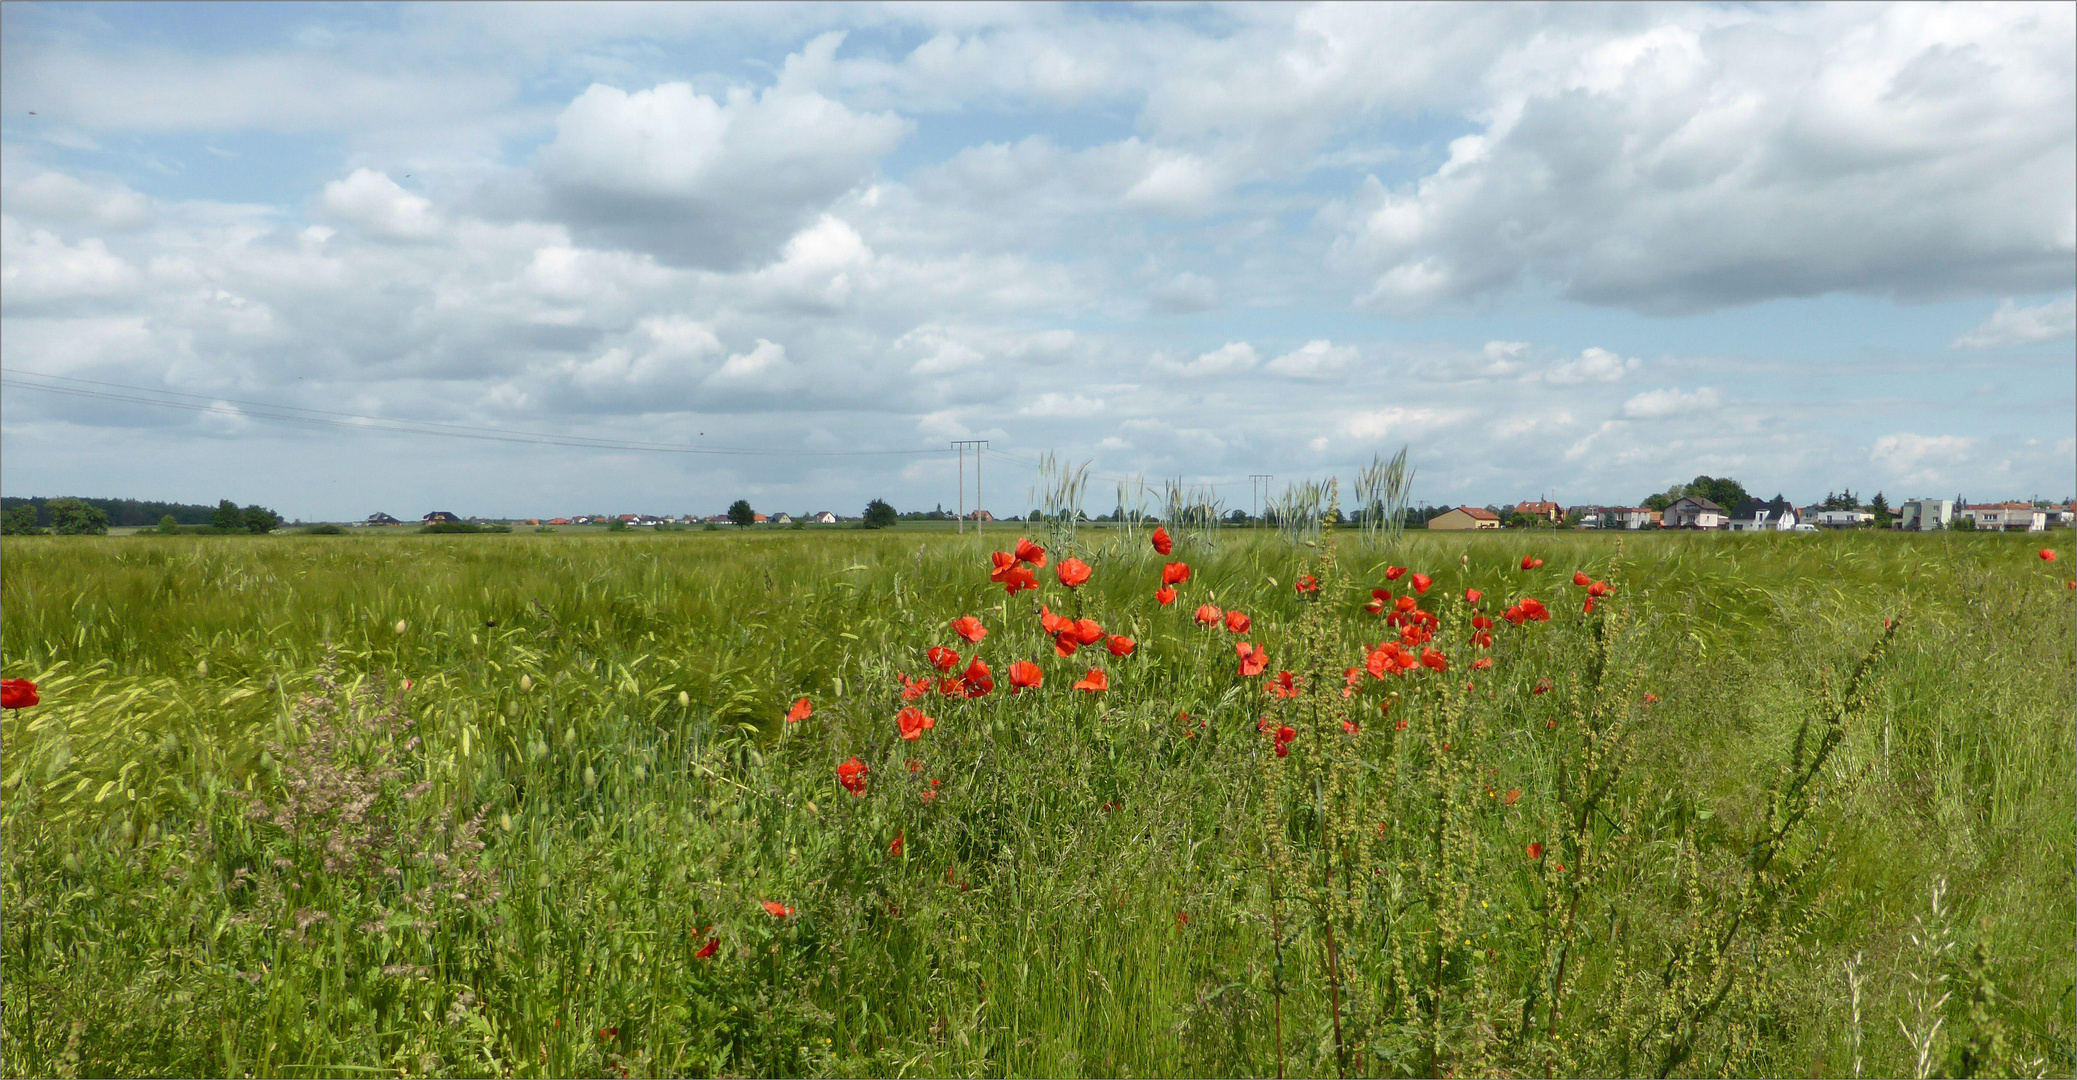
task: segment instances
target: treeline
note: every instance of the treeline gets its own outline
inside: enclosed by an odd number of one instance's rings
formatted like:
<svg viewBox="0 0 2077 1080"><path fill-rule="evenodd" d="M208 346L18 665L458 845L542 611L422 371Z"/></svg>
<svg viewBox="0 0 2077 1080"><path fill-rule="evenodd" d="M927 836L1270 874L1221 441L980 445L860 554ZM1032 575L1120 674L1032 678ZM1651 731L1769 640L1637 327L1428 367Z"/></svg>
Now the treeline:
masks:
<svg viewBox="0 0 2077 1080"><path fill-rule="evenodd" d="M170 515L178 525L212 525L217 506L127 499L76 497L74 501L99 509L106 517L106 523L112 527L150 526L160 524L165 517ZM0 513L9 513L19 506L33 507L37 515L36 525L47 528L56 525L47 506L55 499L36 497L0 497Z"/></svg>
<svg viewBox="0 0 2077 1080"><path fill-rule="evenodd" d="M227 498L214 507L134 500L66 498L6 498L0 506L0 534L27 535L51 532L67 535L101 535L113 527L155 526L160 533L245 533L264 534L277 528L284 520L278 513L257 504L242 507Z"/></svg>

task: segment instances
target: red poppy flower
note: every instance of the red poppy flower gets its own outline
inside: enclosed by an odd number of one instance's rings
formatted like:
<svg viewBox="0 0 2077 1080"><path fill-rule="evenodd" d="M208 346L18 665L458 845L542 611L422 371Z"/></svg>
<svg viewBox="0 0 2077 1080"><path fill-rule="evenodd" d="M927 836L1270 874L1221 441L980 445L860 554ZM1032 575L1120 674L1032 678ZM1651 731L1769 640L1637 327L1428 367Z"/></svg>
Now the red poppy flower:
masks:
<svg viewBox="0 0 2077 1080"><path fill-rule="evenodd" d="M1057 577L1061 584L1070 588L1076 588L1087 582L1091 572L1089 567L1079 559L1070 557L1061 561L1056 570Z"/></svg>
<svg viewBox="0 0 2077 1080"><path fill-rule="evenodd" d="M1004 584L1007 593L1012 596L1021 591L1038 589L1039 585L1036 575L1030 568L1019 565L1013 568Z"/></svg>
<svg viewBox="0 0 2077 1080"><path fill-rule="evenodd" d="M1492 620L1483 614L1474 616L1472 623L1475 630L1489 630L1493 628L1494 624Z"/></svg>
<svg viewBox="0 0 2077 1080"><path fill-rule="evenodd" d="M1532 694L1539 695L1546 693L1552 688L1552 681L1548 678L1544 678L1539 680L1531 690Z"/></svg>
<svg viewBox="0 0 2077 1080"><path fill-rule="evenodd" d="M898 857L903 854L905 847L905 834L898 834L896 838L890 843L889 848L890 855Z"/></svg>
<svg viewBox="0 0 2077 1080"><path fill-rule="evenodd" d="M1519 602L1524 616L1529 620L1538 621L1549 621L1549 612L1543 603L1533 598L1525 598Z"/></svg>
<svg viewBox="0 0 2077 1080"><path fill-rule="evenodd" d="M1448 663L1445 655L1431 647L1423 648L1420 657L1420 664L1436 671L1441 672L1448 670Z"/></svg>
<svg viewBox="0 0 2077 1080"><path fill-rule="evenodd" d="M36 706L40 701L35 682L25 679L0 679L0 708L17 709Z"/></svg>
<svg viewBox="0 0 2077 1080"><path fill-rule="evenodd" d="M837 776L841 785L854 796L863 796L866 792L866 786L869 767L858 758L854 756L836 768Z"/></svg>
<svg viewBox="0 0 2077 1080"><path fill-rule="evenodd" d="M713 957L717 951L720 944L718 937L711 939L695 953L696 958L707 959Z"/></svg>
<svg viewBox="0 0 2077 1080"><path fill-rule="evenodd" d="M980 657L976 656L962 674L961 679L965 696L971 698L984 696L993 690L994 683L990 669Z"/></svg>
<svg viewBox="0 0 2077 1080"><path fill-rule="evenodd" d="M1183 562L1172 562L1164 565L1161 578L1162 585L1167 586L1179 584L1188 580L1190 576L1190 568L1188 564Z"/></svg>
<svg viewBox="0 0 2077 1080"><path fill-rule="evenodd" d="M927 649L927 655L932 665L942 672L948 672L958 665L960 658L959 654L952 649L936 646Z"/></svg>
<svg viewBox="0 0 2077 1080"><path fill-rule="evenodd" d="M1583 614L1589 614L1593 611L1596 604L1596 599L1590 596L1583 602Z"/></svg>
<svg viewBox="0 0 2077 1080"><path fill-rule="evenodd" d="M1166 606L1173 604L1177 595L1176 590L1172 587L1164 586L1156 590L1155 597L1159 605Z"/></svg>
<svg viewBox="0 0 2077 1080"><path fill-rule="evenodd" d="M1029 661L1016 661L1009 666L1008 672L1013 694L1025 688L1037 688L1043 684L1043 671L1038 665Z"/></svg>
<svg viewBox="0 0 2077 1080"><path fill-rule="evenodd" d="M1042 605L1039 614L1042 629L1049 635L1056 635L1066 628L1071 628L1073 624L1073 619L1057 615L1051 612L1049 606Z"/></svg>
<svg viewBox="0 0 2077 1080"><path fill-rule="evenodd" d="M1519 604L1509 606L1503 612L1501 617L1513 625L1520 626L1526 621L1526 616Z"/></svg>
<svg viewBox="0 0 2077 1080"><path fill-rule="evenodd" d="M1406 573L1406 569L1395 566L1388 566L1385 572L1385 576L1388 581L1396 580Z"/></svg>
<svg viewBox="0 0 2077 1080"><path fill-rule="evenodd" d="M1056 655L1065 658L1073 656L1080 646L1080 642L1070 627L1054 636Z"/></svg>
<svg viewBox="0 0 2077 1080"><path fill-rule="evenodd" d="M1511 806L1515 805L1518 801L1521 795L1521 790L1518 788L1513 788L1508 790L1502 799L1504 805Z"/></svg>
<svg viewBox="0 0 2077 1080"><path fill-rule="evenodd" d="M1201 625L1217 625L1223 617L1224 613L1214 605L1207 603L1199 607L1195 613L1195 621Z"/></svg>
<svg viewBox="0 0 2077 1080"><path fill-rule="evenodd" d="M1541 858L1544 850L1543 845L1539 842L1532 842L1527 845L1526 852L1529 859L1533 860Z"/></svg>
<svg viewBox="0 0 2077 1080"><path fill-rule="evenodd" d="M1410 612L1416 610L1418 602L1414 596L1406 595L1398 598L1395 604L1395 609L1400 612Z"/></svg>
<svg viewBox="0 0 2077 1080"><path fill-rule="evenodd" d="M1225 615L1225 626L1228 631L1235 634L1244 634L1248 632L1251 626L1251 619L1245 614L1238 611L1228 611Z"/></svg>
<svg viewBox="0 0 2077 1080"><path fill-rule="evenodd" d="M1416 573L1412 575L1412 581L1415 587L1417 593L1424 594L1432 583L1432 578L1423 574Z"/></svg>
<svg viewBox="0 0 2077 1080"><path fill-rule="evenodd" d="M1543 560L1524 555L1520 562L1520 569L1525 570L1533 569L1543 565Z"/></svg>
<svg viewBox="0 0 2077 1080"><path fill-rule="evenodd" d="M1016 545L1014 555L1019 562L1026 563L1035 568L1043 568L1046 563L1047 556L1044 548L1026 538L1020 537Z"/></svg>
<svg viewBox="0 0 2077 1080"><path fill-rule="evenodd" d="M1657 695L1650 693L1646 693L1643 698L1644 704L1654 704L1658 703L1660 699Z"/></svg>
<svg viewBox="0 0 2077 1080"><path fill-rule="evenodd" d="M1101 692L1108 689L1108 682L1107 673L1100 669L1091 668L1085 677L1073 684L1073 688L1091 693Z"/></svg>
<svg viewBox="0 0 2077 1080"><path fill-rule="evenodd" d="M772 901L764 901L761 906L771 915L778 918L785 918L794 914L794 909Z"/></svg>
<svg viewBox="0 0 2077 1080"><path fill-rule="evenodd" d="M1482 597L1482 593L1476 589L1466 589L1464 595L1465 600L1467 604L1476 605Z"/></svg>
<svg viewBox="0 0 2077 1080"><path fill-rule="evenodd" d="M897 720L901 736L904 740L913 741L920 739L922 732L934 728L934 719L924 714L919 708L907 707L898 712Z"/></svg>
<svg viewBox="0 0 2077 1080"><path fill-rule="evenodd" d="M1122 635L1115 635L1110 637L1106 643L1106 648L1113 656L1122 657L1128 656L1134 651L1136 644L1132 638Z"/></svg>
<svg viewBox="0 0 2077 1080"><path fill-rule="evenodd" d="M2042 548L2039 553L2040 560L2051 562L2057 560L2057 554L2053 549L2047 548Z"/></svg>
<svg viewBox="0 0 2077 1080"><path fill-rule="evenodd" d="M933 801L938 795L938 787L943 783L941 779L934 778L930 780L930 787L922 795L923 801L927 803Z"/></svg>
<svg viewBox="0 0 2077 1080"><path fill-rule="evenodd" d="M1316 577L1309 575L1303 575L1294 582L1294 589L1300 594L1317 593L1319 586Z"/></svg>
<svg viewBox="0 0 2077 1080"><path fill-rule="evenodd" d="M1487 630L1479 630L1474 633L1470 640L1474 646L1483 649L1491 648L1493 642L1493 634Z"/></svg>
<svg viewBox="0 0 2077 1080"><path fill-rule="evenodd" d="M1300 691L1294 680L1293 674L1288 671L1281 671L1274 679L1268 681L1266 685L1270 693L1281 698L1294 698L1298 696Z"/></svg>
<svg viewBox="0 0 2077 1080"><path fill-rule="evenodd" d="M1491 668L1493 664L1492 658L1488 657L1482 657L1475 661L1472 665L1473 670L1483 670Z"/></svg>
<svg viewBox="0 0 2077 1080"><path fill-rule="evenodd" d="M1015 595L1018 591L1037 588L1036 578L1030 569L1020 564L1013 553L997 551L990 554L993 566L990 577L991 582L1002 584L1010 595Z"/></svg>
<svg viewBox="0 0 2077 1080"><path fill-rule="evenodd" d="M1604 581L1597 580L1589 583L1588 590L1590 597L1602 597L1612 594L1615 590L1613 586Z"/></svg>
<svg viewBox="0 0 2077 1080"><path fill-rule="evenodd" d="M1346 719L1341 723L1346 734L1353 736L1360 732L1360 724L1352 719Z"/></svg>
<svg viewBox="0 0 2077 1080"><path fill-rule="evenodd" d="M1173 545L1171 537L1162 526L1158 525L1150 536L1150 541L1155 551L1162 556L1171 555Z"/></svg>
<svg viewBox="0 0 2077 1080"><path fill-rule="evenodd" d="M1246 642L1236 644L1236 649L1239 660L1238 674L1242 677L1252 677L1260 675L1266 669L1267 659L1265 650L1259 646Z"/></svg>
<svg viewBox="0 0 2077 1080"><path fill-rule="evenodd" d="M1585 587L1589 585L1591 579L1582 571L1576 571L1573 577L1573 582L1576 586Z"/></svg>
<svg viewBox="0 0 2077 1080"><path fill-rule="evenodd" d="M1104 632L1099 624L1093 620L1087 619L1077 619L1073 625L1073 631L1079 643L1083 645L1090 645L1095 644L1104 639Z"/></svg>
<svg viewBox="0 0 2077 1080"><path fill-rule="evenodd" d="M902 684L901 699L905 702L912 701L930 692L935 685L931 679L925 678L913 678L904 673L897 673L896 678Z"/></svg>
<svg viewBox="0 0 2077 1080"><path fill-rule="evenodd" d="M1274 735L1275 754L1279 757L1284 757L1288 756L1289 745L1297 736L1295 729L1289 726L1281 726Z"/></svg>
<svg viewBox="0 0 2077 1080"><path fill-rule="evenodd" d="M988 632L977 618L970 616L963 616L952 621L950 626L961 638L971 644L978 644L986 637Z"/></svg>
<svg viewBox="0 0 2077 1080"><path fill-rule="evenodd" d="M812 715L813 709L809 698L800 696L785 716L786 723L795 723Z"/></svg>
<svg viewBox="0 0 2077 1080"><path fill-rule="evenodd" d="M1365 610L1370 613L1375 614L1383 612L1391 599L1389 591L1382 589L1373 589L1372 594L1372 599L1365 604Z"/></svg>

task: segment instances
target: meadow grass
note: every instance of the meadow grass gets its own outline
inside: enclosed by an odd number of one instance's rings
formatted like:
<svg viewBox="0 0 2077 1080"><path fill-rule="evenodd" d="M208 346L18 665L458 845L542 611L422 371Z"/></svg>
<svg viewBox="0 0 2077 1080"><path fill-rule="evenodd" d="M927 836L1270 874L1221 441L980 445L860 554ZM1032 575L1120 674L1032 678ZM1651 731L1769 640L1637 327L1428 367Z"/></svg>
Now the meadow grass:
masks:
<svg viewBox="0 0 2077 1080"><path fill-rule="evenodd" d="M1189 533L1174 552L1194 569L1172 608L1153 600L1162 560L1139 538L1083 528L1072 550L1095 569L1088 586L1004 596L979 539L936 531L463 536L10 538L1 552L5 674L37 680L43 704L4 715L4 1071L9 1075L713 1074L1052 1075L1479 1074L2066 1075L2074 1071L2073 594L2037 536L1414 534L1387 548L1294 546L1263 532ZM1391 564L1426 572L1448 671L1343 681L1390 630L1362 607ZM984 698L922 697L936 728L904 742L896 675L926 676L930 645L986 657L997 685ZM1137 639L1133 655L1058 657L1034 615L1039 602ZM1192 621L1202 602L1247 612L1271 662L1265 677L1237 676L1233 634ZM1523 595L1549 603L1549 623L1499 624L1491 651L1469 647L1467 586L1492 614ZM1044 687L1009 694L1009 661L1040 661ZM854 756L870 768L861 796L839 787L835 767ZM1589 616L1574 570L1617 586ZM990 630L976 649L947 627L970 613ZM1070 689L1091 665L1109 670L1106 693ZM1280 669L1295 673L1296 697L1264 692ZM816 711L797 725L780 718L803 695Z"/></svg>

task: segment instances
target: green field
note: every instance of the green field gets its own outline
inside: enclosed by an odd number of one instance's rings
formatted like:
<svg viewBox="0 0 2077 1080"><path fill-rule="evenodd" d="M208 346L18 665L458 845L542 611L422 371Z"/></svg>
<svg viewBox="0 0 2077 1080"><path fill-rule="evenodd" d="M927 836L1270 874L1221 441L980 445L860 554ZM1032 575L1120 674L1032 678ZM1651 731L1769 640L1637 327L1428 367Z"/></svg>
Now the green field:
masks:
<svg viewBox="0 0 2077 1080"><path fill-rule="evenodd" d="M1179 536L1173 557L1193 567L1172 607L1154 601L1163 563L1141 536L1085 529L1073 547L1054 536L1040 591L1005 596L976 537L906 530L612 535L9 538L4 547L4 674L38 682L42 704L4 715L4 1072L8 1075L1977 1075L2071 1075L2076 935L2071 536L1424 534L1371 550L1346 531L1322 548L1236 531ZM1434 577L1418 600L1448 670L1344 677L1398 631L1365 609L1393 563ZM992 693L916 699L936 726L903 740L899 675L930 676L933 645L986 659ZM1137 641L1122 659L1093 644L1064 659L1038 624L1039 603ZM1469 587L1491 617L1526 595L1548 603L1548 622L1499 620L1489 649L1471 643ZM1251 616L1244 636L1192 619L1205 602ZM1094 568L1078 591L1053 574L1070 551ZM1011 694L1014 660L1038 662L1044 686ZM1574 571L1616 586L1590 614ZM1241 640L1267 649L1263 675L1238 674ZM977 648L948 626L967 614L989 630ZM870 770L847 792L837 767L854 756ZM1094 666L1110 677L1101 694L1072 688ZM814 715L782 721L801 695Z"/></svg>

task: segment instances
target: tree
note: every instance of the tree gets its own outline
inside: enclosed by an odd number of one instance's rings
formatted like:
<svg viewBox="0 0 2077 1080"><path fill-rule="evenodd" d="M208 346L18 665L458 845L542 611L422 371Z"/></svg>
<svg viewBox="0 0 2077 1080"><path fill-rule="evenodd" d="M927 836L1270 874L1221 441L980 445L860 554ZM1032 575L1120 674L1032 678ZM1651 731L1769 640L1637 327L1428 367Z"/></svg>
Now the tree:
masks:
<svg viewBox="0 0 2077 1080"><path fill-rule="evenodd" d="M246 531L256 534L264 534L270 532L280 524L282 519L278 513L254 503L244 508L241 517L241 524Z"/></svg>
<svg viewBox="0 0 2077 1080"><path fill-rule="evenodd" d="M872 529L879 529L893 526L899 518L895 508L884 500L876 498L868 503L864 511L863 520L865 527Z"/></svg>
<svg viewBox="0 0 2077 1080"><path fill-rule="evenodd" d="M165 514L157 526L157 532L162 535L176 535L179 530L179 524L173 514Z"/></svg>
<svg viewBox="0 0 2077 1080"><path fill-rule="evenodd" d="M62 535L105 535L108 528L106 511L75 498L60 498L51 500L45 505L51 515L53 530Z"/></svg>
<svg viewBox="0 0 2077 1080"><path fill-rule="evenodd" d="M8 508L0 518L0 534L13 535L38 535L44 533L38 522L38 511L36 505L24 503Z"/></svg>
<svg viewBox="0 0 2077 1080"><path fill-rule="evenodd" d="M1819 506L1824 510L1857 510L1859 506L1859 500L1849 488L1841 492L1835 493L1828 492L1825 498Z"/></svg>
<svg viewBox="0 0 2077 1080"><path fill-rule="evenodd" d="M731 522L740 527L746 527L755 523L755 512L750 503L745 499L738 499L729 506L726 513Z"/></svg>
<svg viewBox="0 0 2077 1080"><path fill-rule="evenodd" d="M214 527L222 532L236 532L243 526L243 516L237 504L230 499L223 499L219 503L212 520Z"/></svg>
<svg viewBox="0 0 2077 1080"><path fill-rule="evenodd" d="M1888 528L1892 518L1891 510L1883 493L1879 490L1871 500L1869 506L1874 518L1873 524L1877 528Z"/></svg>

